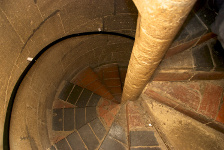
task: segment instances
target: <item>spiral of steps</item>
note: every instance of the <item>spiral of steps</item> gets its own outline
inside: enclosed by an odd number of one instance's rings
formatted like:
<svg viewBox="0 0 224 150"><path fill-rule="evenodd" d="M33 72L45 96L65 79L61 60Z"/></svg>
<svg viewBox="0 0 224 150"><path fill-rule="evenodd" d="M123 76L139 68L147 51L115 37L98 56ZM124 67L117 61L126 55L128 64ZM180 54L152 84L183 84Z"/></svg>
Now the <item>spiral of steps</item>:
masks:
<svg viewBox="0 0 224 150"><path fill-rule="evenodd" d="M109 64L94 69L88 68L85 69L70 81L64 81L61 89L58 94L58 98L54 102L53 106L52 127L52 133L50 139L53 144L50 149L64 150L67 149L96 149L105 150L109 149L124 150L129 149L133 150L144 149L157 150L162 149L166 149L166 147L156 130L152 126L149 118L139 102L133 102L121 103L122 83L119 68L117 64Z"/></svg>

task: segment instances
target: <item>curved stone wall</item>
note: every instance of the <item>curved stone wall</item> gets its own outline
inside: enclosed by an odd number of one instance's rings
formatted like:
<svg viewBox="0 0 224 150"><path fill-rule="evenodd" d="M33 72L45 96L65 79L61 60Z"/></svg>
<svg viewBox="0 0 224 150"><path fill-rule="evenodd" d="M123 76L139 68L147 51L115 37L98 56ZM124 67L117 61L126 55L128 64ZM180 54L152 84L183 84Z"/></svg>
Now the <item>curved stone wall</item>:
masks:
<svg viewBox="0 0 224 150"><path fill-rule="evenodd" d="M91 31L112 31L126 34L134 37L136 25L137 11L132 1L126 0L91 0L77 1L67 0L65 1L41 0L27 1L29 0L8 1L4 0L0 2L0 34L3 36L0 38L1 48L1 53L0 66L1 70L0 79L1 86L0 95L1 104L0 115L2 119L0 121L0 149L2 146L2 141L5 115L9 99L13 88L17 80L22 72L28 64L27 57L33 57L42 49L47 45L57 39L70 34ZM12 146L29 145L34 149L40 146L47 147L48 143L46 139L38 140L32 135L38 135L45 136L47 133L45 122L47 109L51 107L51 100L54 96L55 90L62 79L69 79L84 67L89 65L94 67L111 62L116 62L123 66L127 65L130 53L133 43L129 40L111 36L97 35L96 36L82 37L70 39L51 48L54 48L41 57L31 70L20 87L19 92L16 98L16 104L13 109L16 110L12 115L13 119L12 125L14 129L10 132L19 132L9 138L17 139ZM22 127L16 127L19 123ZM15 117L17 115L21 116L19 118ZM37 133L38 129L42 133Z"/></svg>

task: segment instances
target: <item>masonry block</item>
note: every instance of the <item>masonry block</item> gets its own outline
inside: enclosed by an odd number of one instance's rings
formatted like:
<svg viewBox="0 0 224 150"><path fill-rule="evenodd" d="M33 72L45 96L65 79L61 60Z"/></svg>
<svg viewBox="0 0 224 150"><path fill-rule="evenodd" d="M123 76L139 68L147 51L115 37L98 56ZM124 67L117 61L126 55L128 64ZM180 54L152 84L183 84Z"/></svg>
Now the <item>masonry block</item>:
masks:
<svg viewBox="0 0 224 150"><path fill-rule="evenodd" d="M131 146L159 146L159 145L156 138L155 139L154 132L152 131L131 131L130 134L130 140Z"/></svg>
<svg viewBox="0 0 224 150"><path fill-rule="evenodd" d="M81 138L80 137L77 132L73 132L73 133L66 137L67 140L72 149L85 149L84 143L83 143Z"/></svg>
<svg viewBox="0 0 224 150"><path fill-rule="evenodd" d="M33 33L33 31L37 29L43 20L41 17L41 16L38 9L33 1L25 0L11 1L6 1L4 0L0 2L1 8L7 16L7 17L14 27L17 32L25 43L28 39Z"/></svg>
<svg viewBox="0 0 224 150"><path fill-rule="evenodd" d="M125 29L134 30L136 29L137 19L137 15L124 14L120 14L118 15L108 16L104 17L104 30L107 31L113 31Z"/></svg>
<svg viewBox="0 0 224 150"><path fill-rule="evenodd" d="M70 148L66 140L67 139L62 139L62 140L58 142L55 144L58 150L69 150Z"/></svg>
<svg viewBox="0 0 224 150"><path fill-rule="evenodd" d="M96 92L96 94L109 99L113 99L113 96L109 93L107 92L109 92L106 87L102 84L97 75L91 68L88 68L84 70L77 76L78 80L77 84L82 87L94 92L95 94ZM93 86L91 86L91 84L95 85L99 85L97 87Z"/></svg>
<svg viewBox="0 0 224 150"><path fill-rule="evenodd" d="M134 1L128 0L115 0L115 11L118 15L120 13L125 13L138 14L138 11L134 3L132 2Z"/></svg>
<svg viewBox="0 0 224 150"><path fill-rule="evenodd" d="M212 84L206 84L202 100L199 108L199 112L200 112L205 115L211 118L215 119L216 115L217 115L220 103L222 96L223 88L219 86Z"/></svg>
<svg viewBox="0 0 224 150"><path fill-rule="evenodd" d="M86 125L79 129L78 131L80 135L88 149L96 149L98 147L99 143L99 142L91 129L87 123Z"/></svg>
<svg viewBox="0 0 224 150"><path fill-rule="evenodd" d="M216 118L216 121L220 122L224 124L224 102L221 106L221 107ZM224 101L224 100L223 99L223 101Z"/></svg>
<svg viewBox="0 0 224 150"><path fill-rule="evenodd" d="M214 66L213 65L212 59L210 53L208 46L206 44L204 45L197 47L192 50L194 61L195 70L198 71L208 71L212 70Z"/></svg>

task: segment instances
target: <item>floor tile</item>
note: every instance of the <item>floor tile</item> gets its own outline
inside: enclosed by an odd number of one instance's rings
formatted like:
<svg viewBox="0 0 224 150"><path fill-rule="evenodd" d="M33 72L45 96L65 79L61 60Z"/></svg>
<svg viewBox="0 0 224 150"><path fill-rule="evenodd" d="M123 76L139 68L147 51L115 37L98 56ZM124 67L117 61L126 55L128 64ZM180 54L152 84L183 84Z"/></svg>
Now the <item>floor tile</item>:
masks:
<svg viewBox="0 0 224 150"><path fill-rule="evenodd" d="M158 146L158 144L157 140L154 135L154 132L152 131L131 131L130 134L130 140L131 146Z"/></svg>
<svg viewBox="0 0 224 150"><path fill-rule="evenodd" d="M66 138L72 149L74 150L78 149L79 150L85 150L86 149L80 137L77 132L74 132L67 137Z"/></svg>
<svg viewBox="0 0 224 150"><path fill-rule="evenodd" d="M64 87L60 93L59 96L60 99L66 101L74 85L75 84L69 83L71 82L66 82L65 86Z"/></svg>
<svg viewBox="0 0 224 150"><path fill-rule="evenodd" d="M102 140L106 133L106 130L101 122L99 118L96 119L91 122L90 121L90 125L97 137L101 140Z"/></svg>
<svg viewBox="0 0 224 150"><path fill-rule="evenodd" d="M90 97L92 93L92 92L86 89L84 89L78 100L76 104L76 106L81 107L85 107L90 98Z"/></svg>
<svg viewBox="0 0 224 150"><path fill-rule="evenodd" d="M96 107L86 107L86 123L88 123L93 120L97 118L96 109Z"/></svg>
<svg viewBox="0 0 224 150"><path fill-rule="evenodd" d="M74 108L66 108L68 109L64 109L64 131L70 131L74 130Z"/></svg>
<svg viewBox="0 0 224 150"><path fill-rule="evenodd" d="M54 131L63 131L63 109L53 109L53 116L52 123L52 127Z"/></svg>
<svg viewBox="0 0 224 150"><path fill-rule="evenodd" d="M87 105L88 106L97 106L98 103L101 97L102 96L96 95L98 94L93 93Z"/></svg>
<svg viewBox="0 0 224 150"><path fill-rule="evenodd" d="M96 137L92 131L88 124L86 124L86 125L79 129L78 131L81 137L88 148L89 150L93 150L97 148L99 145L99 143Z"/></svg>
<svg viewBox="0 0 224 150"><path fill-rule="evenodd" d="M122 144L118 142L114 139L108 135L103 142L101 146L101 148L103 148L105 150L126 150L126 149Z"/></svg>
<svg viewBox="0 0 224 150"><path fill-rule="evenodd" d="M82 127L85 123L85 108L76 108L75 111L75 119L76 129L78 129Z"/></svg>
<svg viewBox="0 0 224 150"><path fill-rule="evenodd" d="M55 144L57 148L57 150L70 150L70 148L66 140L64 139L60 141Z"/></svg>
<svg viewBox="0 0 224 150"><path fill-rule="evenodd" d="M73 89L70 95L69 94L68 102L72 104L75 104L77 101L83 89L83 88L77 85L73 88Z"/></svg>

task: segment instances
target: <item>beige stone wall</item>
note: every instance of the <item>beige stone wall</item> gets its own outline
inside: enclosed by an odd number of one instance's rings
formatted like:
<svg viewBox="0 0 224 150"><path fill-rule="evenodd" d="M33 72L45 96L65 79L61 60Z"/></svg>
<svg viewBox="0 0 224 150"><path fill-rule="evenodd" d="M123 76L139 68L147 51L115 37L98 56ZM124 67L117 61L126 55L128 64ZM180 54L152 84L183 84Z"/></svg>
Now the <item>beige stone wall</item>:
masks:
<svg viewBox="0 0 224 150"><path fill-rule="evenodd" d="M97 31L99 27L103 31L112 31L126 34L134 36L136 25L137 11L132 2L127 0L89 0L79 1L67 0L63 1L57 0L2 0L0 3L0 41L1 45L0 54L0 69L1 67L0 79L0 149L2 149L2 138L5 114L10 96L13 88L17 80L22 72L28 64L27 57L33 57L43 48L50 43L61 37L75 33L91 31ZM34 149L40 147L45 148L49 146L49 142L41 137L47 137L46 118L46 112L50 110L52 101L54 97L55 91L62 79L70 79L76 73L84 67L88 65L95 67L102 64L113 62L117 62L121 65L127 65L133 43L129 40L102 35L90 36L72 39L53 47L51 51L47 52L35 65L31 70L25 79L19 90L18 96L16 98L14 109L12 116L12 123L13 129L10 131L16 133L10 138L16 141L13 144L17 150L20 145L27 146Z"/></svg>

